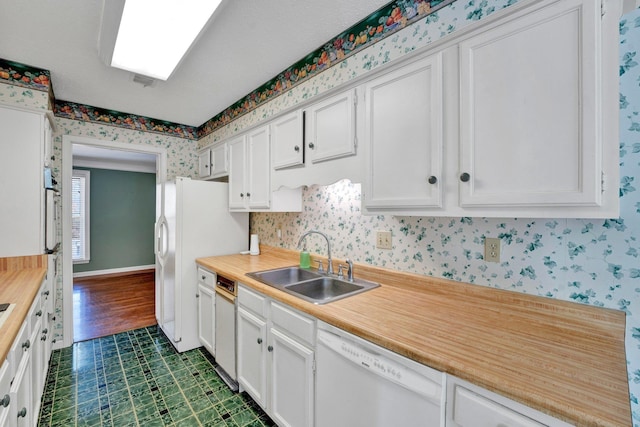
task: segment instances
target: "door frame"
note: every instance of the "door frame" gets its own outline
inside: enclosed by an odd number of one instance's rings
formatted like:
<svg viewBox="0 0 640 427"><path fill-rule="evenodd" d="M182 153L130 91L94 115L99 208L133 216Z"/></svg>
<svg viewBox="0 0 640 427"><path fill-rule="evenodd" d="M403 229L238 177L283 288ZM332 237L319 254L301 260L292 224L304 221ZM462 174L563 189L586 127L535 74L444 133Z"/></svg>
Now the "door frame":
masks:
<svg viewBox="0 0 640 427"><path fill-rule="evenodd" d="M62 287L63 340L62 346L67 347L72 345L74 341L73 326L73 265L71 252L64 249L71 247L71 194L69 190L71 186L73 166L73 145L78 144L120 151L149 154L156 155L156 183L166 182L167 172L167 153L165 148L134 144L124 143L70 135L63 135L62 140L62 164L61 168L62 180Z"/></svg>

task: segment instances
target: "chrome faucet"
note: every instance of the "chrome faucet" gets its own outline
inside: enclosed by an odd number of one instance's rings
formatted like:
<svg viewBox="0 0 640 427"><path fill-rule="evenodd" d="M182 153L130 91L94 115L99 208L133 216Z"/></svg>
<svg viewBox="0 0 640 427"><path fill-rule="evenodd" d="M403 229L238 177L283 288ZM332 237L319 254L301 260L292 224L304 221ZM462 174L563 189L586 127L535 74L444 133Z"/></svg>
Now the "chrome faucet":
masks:
<svg viewBox="0 0 640 427"><path fill-rule="evenodd" d="M324 237L327 243L327 254L328 262L327 273L329 274L333 274L333 268L331 254L331 250L330 243L329 239L327 235L319 231L311 230L312 231L305 232L300 238L298 244L298 248L301 246L302 242L308 235L313 233L318 234Z"/></svg>

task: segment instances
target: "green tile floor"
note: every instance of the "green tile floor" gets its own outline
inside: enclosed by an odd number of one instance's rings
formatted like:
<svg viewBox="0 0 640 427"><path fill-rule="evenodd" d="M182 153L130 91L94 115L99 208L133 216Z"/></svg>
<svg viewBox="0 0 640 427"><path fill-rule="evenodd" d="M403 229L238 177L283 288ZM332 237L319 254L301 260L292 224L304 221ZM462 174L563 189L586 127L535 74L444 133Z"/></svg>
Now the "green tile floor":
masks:
<svg viewBox="0 0 640 427"><path fill-rule="evenodd" d="M62 426L66 427L97 426L119 427L132 426L150 427L155 426L245 426L258 427L275 425L248 396L231 392L215 372L209 354L202 348L178 354L157 325L93 340L75 343L72 347L54 351L52 355L39 418L39 426Z"/></svg>

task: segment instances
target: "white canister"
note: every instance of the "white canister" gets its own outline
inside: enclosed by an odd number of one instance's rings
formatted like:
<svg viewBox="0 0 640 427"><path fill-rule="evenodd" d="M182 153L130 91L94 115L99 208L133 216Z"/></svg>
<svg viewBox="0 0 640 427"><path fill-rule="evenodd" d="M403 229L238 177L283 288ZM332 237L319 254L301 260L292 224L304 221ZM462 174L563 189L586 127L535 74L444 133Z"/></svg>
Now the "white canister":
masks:
<svg viewBox="0 0 640 427"><path fill-rule="evenodd" d="M250 239L250 255L259 255L260 252L259 247L259 241L258 234L251 234Z"/></svg>

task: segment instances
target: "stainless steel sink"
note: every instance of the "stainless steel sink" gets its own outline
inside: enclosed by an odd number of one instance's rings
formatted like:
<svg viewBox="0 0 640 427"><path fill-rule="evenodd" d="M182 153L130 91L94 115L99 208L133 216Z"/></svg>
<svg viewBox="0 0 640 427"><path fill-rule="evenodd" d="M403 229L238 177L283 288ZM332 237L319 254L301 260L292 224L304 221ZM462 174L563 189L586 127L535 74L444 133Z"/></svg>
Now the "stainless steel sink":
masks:
<svg viewBox="0 0 640 427"><path fill-rule="evenodd" d="M377 283L359 279L351 281L334 276L307 269L303 269L298 267L288 267L279 269L269 270L259 272L247 273L247 276L297 297L315 304L324 304L354 295L381 286Z"/></svg>
<svg viewBox="0 0 640 427"><path fill-rule="evenodd" d="M268 285L277 287L283 285L287 285L321 277L321 275L310 270L297 267L287 267L285 268L275 269L252 273L248 273L247 275Z"/></svg>

